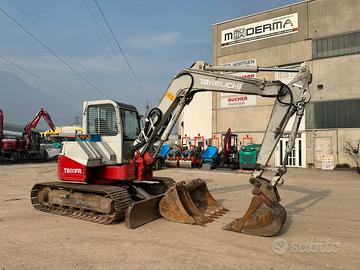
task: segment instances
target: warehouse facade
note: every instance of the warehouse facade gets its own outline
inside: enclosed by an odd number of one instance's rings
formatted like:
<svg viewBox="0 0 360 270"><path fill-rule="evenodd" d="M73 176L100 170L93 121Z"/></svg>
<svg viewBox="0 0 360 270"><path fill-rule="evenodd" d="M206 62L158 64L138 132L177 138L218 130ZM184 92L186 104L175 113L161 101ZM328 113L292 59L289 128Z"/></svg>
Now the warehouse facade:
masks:
<svg viewBox="0 0 360 270"><path fill-rule="evenodd" d="M360 71L360 0L310 0L240 18L213 24L213 64L220 65L245 66L257 65L264 67L298 67L303 63L309 66L313 75L313 79L310 88L312 98L306 109L296 140L296 146L289 158L287 165L297 167L321 167L324 157L332 159L334 164L345 163L356 165L345 153L343 149L346 142L357 144L360 139L360 81L358 75ZM211 125L207 126L207 132L219 136L229 128L238 135L243 145L249 142L261 143L273 105L274 100L255 96L212 93L211 103ZM291 120L275 151L270 164L281 165L291 126ZM262 73L254 74L238 73L239 76L280 80L286 83L293 79L294 73ZM195 133L197 127L196 120L183 122L183 132ZM190 106L185 115L195 115ZM198 106L193 102L192 106L198 110ZM207 113L204 118L209 117Z"/></svg>

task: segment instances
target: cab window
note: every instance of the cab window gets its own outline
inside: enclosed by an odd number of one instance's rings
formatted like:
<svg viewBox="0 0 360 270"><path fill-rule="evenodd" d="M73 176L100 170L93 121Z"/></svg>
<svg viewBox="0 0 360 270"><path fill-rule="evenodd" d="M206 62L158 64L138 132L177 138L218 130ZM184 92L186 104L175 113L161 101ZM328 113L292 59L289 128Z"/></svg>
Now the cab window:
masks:
<svg viewBox="0 0 360 270"><path fill-rule="evenodd" d="M87 126L89 134L97 134L105 136L115 136L118 132L118 126L116 118L116 112L114 106L110 104L103 104L99 105L90 105L87 110Z"/></svg>
<svg viewBox="0 0 360 270"><path fill-rule="evenodd" d="M124 159L129 160L133 158L133 152L132 154L134 140L135 140L140 132L139 119L138 114L136 111L132 111L121 109L121 117L123 128L123 157Z"/></svg>
<svg viewBox="0 0 360 270"><path fill-rule="evenodd" d="M136 111L131 111L122 109L121 111L121 115L123 127L123 130L124 140L135 140L140 132L140 130L138 114Z"/></svg>

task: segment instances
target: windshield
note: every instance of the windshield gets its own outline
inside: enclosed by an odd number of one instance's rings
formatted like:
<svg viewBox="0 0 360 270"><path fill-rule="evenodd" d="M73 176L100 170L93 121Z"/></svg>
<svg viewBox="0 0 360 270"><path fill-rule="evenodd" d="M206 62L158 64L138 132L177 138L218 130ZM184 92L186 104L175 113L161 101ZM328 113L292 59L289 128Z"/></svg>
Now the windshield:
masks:
<svg viewBox="0 0 360 270"><path fill-rule="evenodd" d="M136 111L132 111L121 109L121 115L123 126L124 141L125 140L135 140L140 132L139 120L138 115Z"/></svg>

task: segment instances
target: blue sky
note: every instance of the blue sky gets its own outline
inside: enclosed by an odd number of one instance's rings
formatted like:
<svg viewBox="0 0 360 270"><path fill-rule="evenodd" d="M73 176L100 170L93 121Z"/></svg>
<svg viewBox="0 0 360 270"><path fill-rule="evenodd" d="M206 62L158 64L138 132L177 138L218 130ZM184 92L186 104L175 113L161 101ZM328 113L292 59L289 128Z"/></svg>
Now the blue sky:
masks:
<svg viewBox="0 0 360 270"><path fill-rule="evenodd" d="M99 3L149 98L151 108L155 106L172 77L179 71L200 59L211 62L212 23L234 18L297 2L290 0L225 0L171 1L167 0L147 1L98 0ZM32 32L43 42L84 76L88 76L81 66L85 67L93 76L89 79L110 98L135 105L142 112L145 102L144 97L129 74L124 69L105 40L85 6L82 0L11 0L50 34L75 58L76 62L66 56L63 51L16 9L9 0L0 0L0 7L7 12ZM99 99L104 97L77 76L32 39L0 11L0 55L8 58L70 92L81 100ZM81 104L78 100L72 98L15 68L0 59L0 70L14 74L36 88L46 92L53 97L60 99L75 111L79 111ZM119 56L123 60L115 45L93 0L84 0L97 19Z"/></svg>

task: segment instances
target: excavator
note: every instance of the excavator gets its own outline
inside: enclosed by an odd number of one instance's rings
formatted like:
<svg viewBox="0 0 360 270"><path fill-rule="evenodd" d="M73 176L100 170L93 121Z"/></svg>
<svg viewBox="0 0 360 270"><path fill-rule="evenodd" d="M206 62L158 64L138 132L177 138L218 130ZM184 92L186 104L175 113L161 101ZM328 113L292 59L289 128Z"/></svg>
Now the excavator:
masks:
<svg viewBox="0 0 360 270"><path fill-rule="evenodd" d="M32 119L30 122L25 125L24 129L24 133L26 140L26 144L27 148L39 148L37 147L32 147L32 143L34 140L34 142L38 141L38 137L40 137L40 133L31 131L36 128L41 118L44 118L49 127L54 132L56 128L49 114L45 109L41 108L40 109Z"/></svg>
<svg viewBox="0 0 360 270"><path fill-rule="evenodd" d="M228 67L211 65L199 60L190 67L177 74L171 81L158 106L151 110L146 118L144 127L140 132L139 116L134 106L109 100L85 101L83 105L83 127L86 140L63 142L58 161L58 176L60 181L46 182L35 184L31 191L31 201L36 210L82 219L103 224L109 224L125 219L125 225L129 228L135 228L160 217L176 222L203 226L229 211L214 198L208 189L205 181L198 179L176 182L169 178L153 177L153 162L164 142L168 140L169 135L185 106L190 103L196 93L205 91L255 95L275 99L274 106L265 133L255 169L250 177L249 182L254 186L252 199L249 207L243 216L232 221L223 228L230 231L260 236L272 236L278 234L287 218L286 209L281 205L277 186L283 184L283 176L286 172L286 161L280 168L272 168L267 164L290 118L295 116L284 158L285 162L294 145L295 139L305 107L310 100L309 87L311 76L309 68L304 64L298 69L247 67ZM233 76L229 72L297 72L295 78L287 84L277 80L250 79ZM266 171L274 171L273 179L267 179L262 175ZM157 146L153 154L149 150Z"/></svg>

